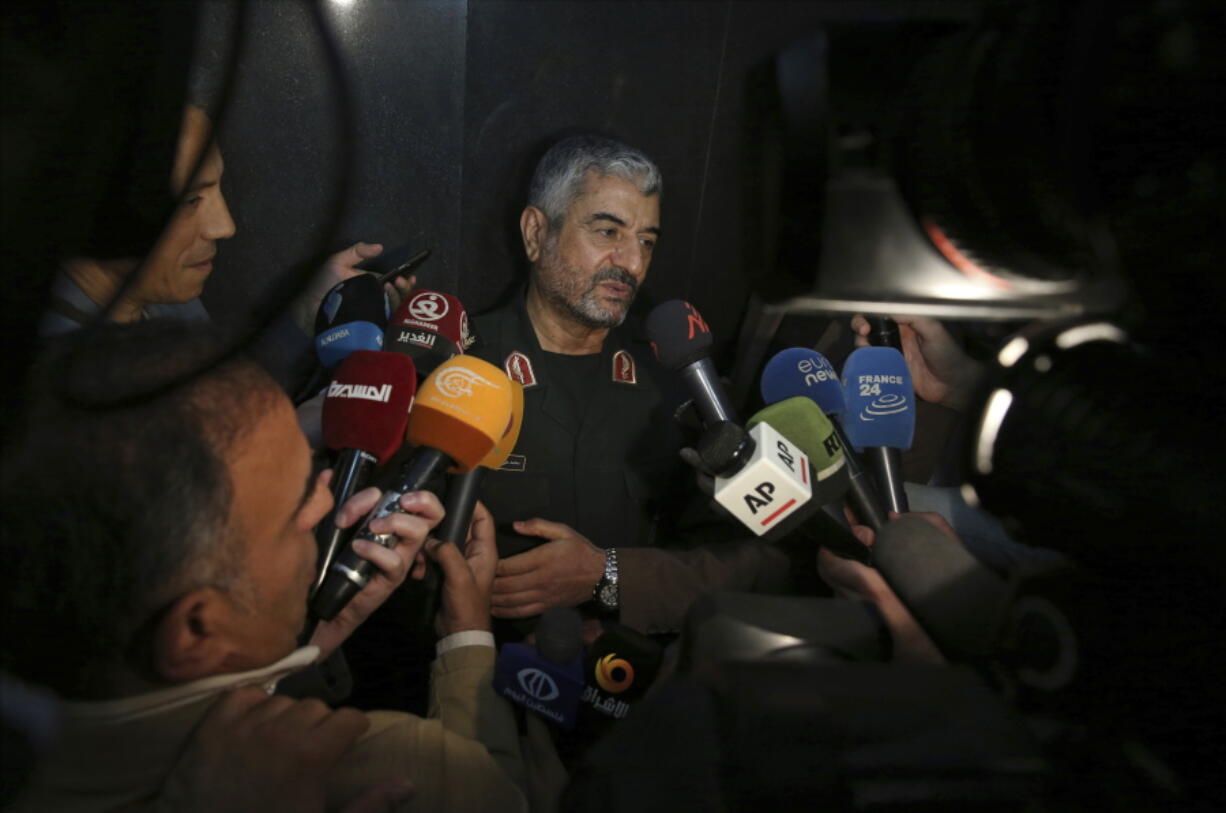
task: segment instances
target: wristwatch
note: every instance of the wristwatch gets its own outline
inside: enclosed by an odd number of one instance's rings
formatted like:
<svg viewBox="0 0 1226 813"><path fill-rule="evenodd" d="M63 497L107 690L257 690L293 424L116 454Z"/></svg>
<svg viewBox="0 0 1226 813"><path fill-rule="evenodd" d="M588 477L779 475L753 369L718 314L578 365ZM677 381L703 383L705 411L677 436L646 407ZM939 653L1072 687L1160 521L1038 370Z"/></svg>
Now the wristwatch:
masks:
<svg viewBox="0 0 1226 813"><path fill-rule="evenodd" d="M603 575L593 590L593 600L605 611L609 612L616 611L619 605L617 556L615 548L607 548Z"/></svg>

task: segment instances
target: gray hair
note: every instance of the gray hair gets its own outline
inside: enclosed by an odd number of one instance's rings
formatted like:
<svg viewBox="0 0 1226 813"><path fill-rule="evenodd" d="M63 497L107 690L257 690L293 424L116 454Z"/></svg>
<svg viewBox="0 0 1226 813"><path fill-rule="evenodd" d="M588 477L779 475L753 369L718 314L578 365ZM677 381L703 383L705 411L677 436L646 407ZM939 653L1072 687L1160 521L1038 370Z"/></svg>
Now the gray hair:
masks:
<svg viewBox="0 0 1226 813"><path fill-rule="evenodd" d="M560 225L568 208L582 194L584 179L588 172L595 172L601 176L615 176L634 183L643 196L656 196L662 194L662 176L656 164L642 152L618 141L595 135L578 135L561 140L550 148L538 163L529 188L528 205L541 209L546 215L552 228Z"/></svg>

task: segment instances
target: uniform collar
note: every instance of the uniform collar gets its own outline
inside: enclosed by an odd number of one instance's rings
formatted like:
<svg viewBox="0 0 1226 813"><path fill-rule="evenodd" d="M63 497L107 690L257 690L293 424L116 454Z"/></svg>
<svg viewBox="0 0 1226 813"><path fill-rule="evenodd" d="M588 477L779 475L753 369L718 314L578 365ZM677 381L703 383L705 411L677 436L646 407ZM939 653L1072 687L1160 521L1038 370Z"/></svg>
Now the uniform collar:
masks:
<svg viewBox="0 0 1226 813"><path fill-rule="evenodd" d="M515 297L509 310L510 316L500 327L498 346L504 348L502 358L496 360L507 374L528 388L547 389L549 376L544 363L545 351L541 347L526 308L527 286L523 286ZM645 343L631 341L632 331L626 324L610 330L605 339L600 353L601 381L625 389L638 389L644 382L641 368L643 352L650 352ZM636 353L631 344L641 344Z"/></svg>

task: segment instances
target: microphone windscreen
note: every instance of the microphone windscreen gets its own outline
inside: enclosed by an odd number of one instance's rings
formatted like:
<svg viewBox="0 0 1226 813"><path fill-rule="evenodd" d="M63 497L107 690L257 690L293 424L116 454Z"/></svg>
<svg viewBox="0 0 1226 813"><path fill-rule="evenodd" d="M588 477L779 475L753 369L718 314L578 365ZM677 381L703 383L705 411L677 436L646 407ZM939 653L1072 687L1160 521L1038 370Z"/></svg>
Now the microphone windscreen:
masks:
<svg viewBox="0 0 1226 813"><path fill-rule="evenodd" d="M351 322L369 322L377 326L381 332L387 326L390 308L386 293L383 286L373 274L360 274L336 284L324 297L317 312L314 331L317 336L331 327Z"/></svg>
<svg viewBox="0 0 1226 813"><path fill-rule="evenodd" d="M496 443L487 455L481 460L479 465L489 469L498 469L505 463L513 451L521 432L524 410L524 393L522 385L515 381L511 380L511 414L506 432Z"/></svg>
<svg viewBox="0 0 1226 813"><path fill-rule="evenodd" d="M695 308L684 300L669 300L655 307L647 317L646 330L656 356L664 367L677 370L709 356L713 340L710 330Z"/></svg>
<svg viewBox="0 0 1226 813"><path fill-rule="evenodd" d="M848 439L855 448L888 447L905 450L911 447L915 424L915 399L911 376L903 354L892 347L861 347L850 354L843 368L843 382L846 411L842 421Z"/></svg>
<svg viewBox="0 0 1226 813"><path fill-rule="evenodd" d="M813 350L805 348L789 348L779 352L764 366L760 382L760 390L764 403L769 405L797 396L804 396L813 400L826 415L832 417L840 415L845 409L843 389L838 374L825 356Z"/></svg>
<svg viewBox="0 0 1226 813"><path fill-rule="evenodd" d="M578 612L568 607L555 607L546 610L542 613L534 630L537 650L542 657L555 663L563 664L572 662L578 657L583 647L582 632L582 620Z"/></svg>
<svg viewBox="0 0 1226 813"><path fill-rule="evenodd" d="M961 543L919 517L903 516L887 522L877 535L873 548L875 562L890 586L942 650L953 656L982 655L991 650L1009 599L1008 585L1001 577L978 561Z"/></svg>
<svg viewBox="0 0 1226 813"><path fill-rule="evenodd" d="M824 505L842 498L848 487L849 478L842 447L831 422L812 400L802 395L765 407L748 420L746 425L748 429L764 421L775 429L808 457L814 469L813 504Z"/></svg>
<svg viewBox="0 0 1226 813"><path fill-rule="evenodd" d="M706 429L699 438L695 448L705 470L717 476L727 476L739 469L747 455L752 451L748 446L751 441L745 428L730 421L719 421Z"/></svg>
<svg viewBox="0 0 1226 813"><path fill-rule="evenodd" d="M406 434L407 440L414 445L422 445L442 451L456 463L456 471L464 472L476 466L504 434L511 417L512 393L511 382L498 367L473 356L457 355L443 363L422 382L414 407L410 414Z"/></svg>
<svg viewBox="0 0 1226 813"><path fill-rule="evenodd" d="M390 350L403 353L413 358L420 372L426 375L444 361L467 350L473 342L465 309L459 299L452 295L430 290L421 289L411 293L400 305L390 319L385 334L385 345Z"/></svg>
<svg viewBox="0 0 1226 813"><path fill-rule="evenodd" d="M324 368L330 369L338 365L352 353L358 351L378 351L382 349L383 337L383 328L373 322L359 321L340 324L325 330L317 335L314 341L317 357Z"/></svg>
<svg viewBox="0 0 1226 813"><path fill-rule="evenodd" d="M355 449L377 456L379 465L383 465L402 445L417 382L412 360L405 356L382 352L358 350L342 362L325 395L322 410L322 432L325 445L332 450Z"/></svg>

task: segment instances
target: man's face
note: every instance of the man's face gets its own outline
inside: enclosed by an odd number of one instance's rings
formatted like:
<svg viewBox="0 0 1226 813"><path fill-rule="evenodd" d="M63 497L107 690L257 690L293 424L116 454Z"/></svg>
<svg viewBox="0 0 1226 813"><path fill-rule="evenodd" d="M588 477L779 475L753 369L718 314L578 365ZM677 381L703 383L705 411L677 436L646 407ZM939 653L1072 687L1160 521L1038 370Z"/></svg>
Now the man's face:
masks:
<svg viewBox="0 0 1226 813"><path fill-rule="evenodd" d="M308 594L314 578L317 549L312 529L334 505L330 490L313 473L309 449L289 401L281 396L276 408L263 413L256 424L227 455L234 490L229 533L237 534L246 541L245 581L237 608L242 617L238 662L231 664L235 671L268 665L292 652L304 623Z"/></svg>
<svg viewBox="0 0 1226 813"><path fill-rule="evenodd" d="M603 176L590 171L585 178L583 193L570 205L559 228L550 228L543 241L534 268L535 284L545 299L577 322L587 327L606 328L621 324L647 272L659 231L659 196L643 196L634 183L615 176Z"/></svg>
<svg viewBox="0 0 1226 813"><path fill-rule="evenodd" d="M205 113L198 108L188 106L180 135L171 178L172 192L179 202L170 220L145 260L145 267L133 297L144 303L183 303L199 297L212 267L212 261L217 249L217 241L231 237L236 231L220 187L223 164L217 145L210 147L200 170L193 178L188 178L203 151L208 147L211 125Z"/></svg>

